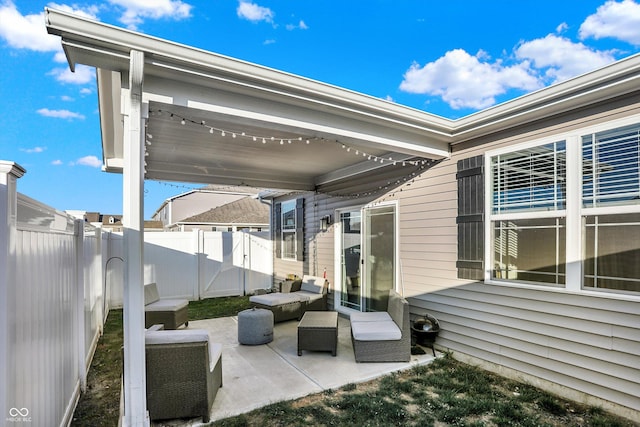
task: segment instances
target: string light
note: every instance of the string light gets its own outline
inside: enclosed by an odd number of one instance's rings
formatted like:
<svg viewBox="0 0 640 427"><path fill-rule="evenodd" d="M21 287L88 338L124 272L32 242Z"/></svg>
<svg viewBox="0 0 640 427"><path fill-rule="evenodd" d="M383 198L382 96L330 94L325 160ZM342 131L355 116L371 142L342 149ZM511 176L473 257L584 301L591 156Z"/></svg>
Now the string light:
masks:
<svg viewBox="0 0 640 427"><path fill-rule="evenodd" d="M279 145L284 145L285 140L289 145L295 141L304 142L309 145L312 140L326 143L333 142L340 145L346 152L351 153L377 163L384 164L385 159L349 146L343 142L336 140L331 140L319 137L304 138L300 136L293 138L286 138L271 136L249 134L245 132L240 133L226 129L219 128L214 126L208 125L204 120L198 121L184 117L176 113L159 109L150 111L151 115L155 114L159 115L168 114L171 119L176 118L180 120L181 125L185 125L188 123L206 128L210 134L219 133L223 138L230 134L232 138L237 139L238 136L252 140L254 142L261 141L264 145L269 141L274 142L279 141ZM401 164L403 166L416 166L424 163L426 159L416 160L403 160L400 164L400 160L396 160L391 157L387 157L388 163L394 166ZM147 133L147 138L152 140L153 136ZM151 142L147 140L147 145L151 145Z"/></svg>

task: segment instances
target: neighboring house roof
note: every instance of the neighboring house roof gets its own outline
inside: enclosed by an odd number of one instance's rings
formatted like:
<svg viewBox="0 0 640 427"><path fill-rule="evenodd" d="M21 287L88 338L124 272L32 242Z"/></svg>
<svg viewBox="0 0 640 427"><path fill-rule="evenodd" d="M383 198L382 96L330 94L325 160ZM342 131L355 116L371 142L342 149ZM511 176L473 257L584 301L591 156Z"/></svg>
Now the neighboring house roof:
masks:
<svg viewBox="0 0 640 427"><path fill-rule="evenodd" d="M247 197L242 199L214 208L202 213L180 221L178 223L196 223L233 224L269 224L269 205L251 197Z"/></svg>

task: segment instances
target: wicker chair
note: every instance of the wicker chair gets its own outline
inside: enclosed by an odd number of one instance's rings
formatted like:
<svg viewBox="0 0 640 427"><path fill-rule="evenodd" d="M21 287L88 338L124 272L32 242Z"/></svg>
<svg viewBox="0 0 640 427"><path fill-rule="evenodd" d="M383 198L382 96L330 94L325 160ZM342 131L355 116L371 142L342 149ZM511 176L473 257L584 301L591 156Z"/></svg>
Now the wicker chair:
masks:
<svg viewBox="0 0 640 427"><path fill-rule="evenodd" d="M411 335L409 313L409 306L408 301L391 289L389 293L388 308L386 312L355 313L351 318L352 343L356 362L408 362L411 357Z"/></svg>
<svg viewBox="0 0 640 427"><path fill-rule="evenodd" d="M150 330L145 333L146 361L146 384L147 406L151 420L203 417L205 423L210 421L210 410L218 390L222 385L222 361L221 356L222 344L210 344L207 330L154 331Z"/></svg>
<svg viewBox="0 0 640 427"><path fill-rule="evenodd" d="M145 327L147 328L157 324L163 324L165 330L171 330L176 329L183 324L187 327L189 323L188 320L188 300L184 299L160 299L156 283L149 283L144 286L145 300Z"/></svg>

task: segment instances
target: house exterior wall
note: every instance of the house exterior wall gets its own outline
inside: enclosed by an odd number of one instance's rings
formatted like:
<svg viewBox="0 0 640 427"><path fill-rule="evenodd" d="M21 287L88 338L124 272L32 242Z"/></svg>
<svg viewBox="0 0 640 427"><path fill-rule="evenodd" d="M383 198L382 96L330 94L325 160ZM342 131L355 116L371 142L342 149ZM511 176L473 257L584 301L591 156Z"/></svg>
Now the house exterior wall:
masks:
<svg viewBox="0 0 640 427"><path fill-rule="evenodd" d="M177 222L225 204L247 197L247 194L233 193L219 193L195 191L175 198L168 202L154 215L152 219L162 221L165 227Z"/></svg>
<svg viewBox="0 0 640 427"><path fill-rule="evenodd" d="M357 207L370 201L372 197L366 197L355 199L344 197L334 197L320 193L302 193L295 196L304 199L304 259L292 261L277 257L274 250L274 285L276 285L290 274L295 274L301 277L306 274L319 276L323 276L326 268L326 276L329 281L329 291L333 292L335 268L334 263L334 234L336 218L336 210L351 207ZM327 215L331 215L331 223L326 231L320 231L320 219ZM277 237L272 217L272 238L274 242ZM280 202L292 199L288 197L274 200L274 204ZM328 299L331 308L334 302L331 294Z"/></svg>
<svg viewBox="0 0 640 427"><path fill-rule="evenodd" d="M640 113L640 98L636 95L548 119L540 123L464 143L453 147L451 158L428 169L415 178L389 191L376 200L397 200L400 226L401 289L409 299L413 316L429 312L440 320L441 331L436 344L443 349L451 350L456 357L576 400L598 405L640 422L640 296L605 293L598 294L539 286L496 285L458 278L456 264L458 253L457 218L458 210L456 171L458 160L484 154L489 150L553 136L596 124L603 124ZM277 280L288 273L321 274L327 267L327 277L334 278L334 251L333 228L323 233L318 231L319 219L329 213L335 222L335 209L363 205L371 200L360 198L329 197L321 194L309 194L305 196L305 261L295 262L274 259L274 276Z"/></svg>
<svg viewBox="0 0 640 427"><path fill-rule="evenodd" d="M442 330L437 343L460 357L577 399L599 404L638 419L640 408L640 298L610 294L590 295L551 289L541 286L528 288L504 285L490 285L457 278L457 205L456 164L458 160L483 154L488 150L555 135L598 123L603 123L640 113L640 103L630 98L551 120L548 124L534 126L512 133L470 142L454 148L452 158L429 170L409 189L400 193L401 257L403 264L405 295L409 296L413 313L418 314L428 311L440 320Z"/></svg>

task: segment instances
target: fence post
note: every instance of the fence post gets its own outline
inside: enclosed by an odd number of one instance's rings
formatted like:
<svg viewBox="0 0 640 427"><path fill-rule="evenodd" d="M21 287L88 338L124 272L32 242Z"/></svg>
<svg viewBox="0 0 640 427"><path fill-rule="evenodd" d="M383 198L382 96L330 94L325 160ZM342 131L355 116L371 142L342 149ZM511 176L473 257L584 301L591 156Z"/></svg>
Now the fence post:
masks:
<svg viewBox="0 0 640 427"><path fill-rule="evenodd" d="M195 285L192 291L192 300L197 301L201 299L202 292L204 287L202 282L204 275L203 270L205 262L204 253L204 234L202 230L196 228L192 230L192 235L193 239L192 244L195 249L196 271L196 276Z"/></svg>
<svg viewBox="0 0 640 427"><path fill-rule="evenodd" d="M75 282L76 290L76 343L78 362L78 372L81 390L86 392L86 352L85 303L86 305L85 296L84 271L85 267L84 246L84 221L76 219L74 223L76 278Z"/></svg>
<svg viewBox="0 0 640 427"><path fill-rule="evenodd" d="M12 362L10 336L10 321L14 314L13 305L16 301L12 291L15 284L15 255L17 215L17 179L23 176L26 170L14 162L0 160L0 421L9 416L9 407L18 403L8 403L9 396L13 394L9 389L13 389L14 384L8 380Z"/></svg>

